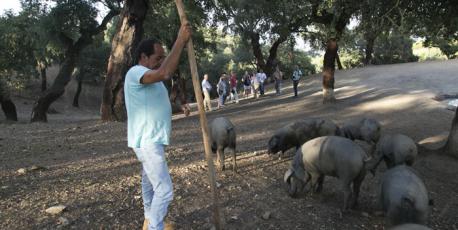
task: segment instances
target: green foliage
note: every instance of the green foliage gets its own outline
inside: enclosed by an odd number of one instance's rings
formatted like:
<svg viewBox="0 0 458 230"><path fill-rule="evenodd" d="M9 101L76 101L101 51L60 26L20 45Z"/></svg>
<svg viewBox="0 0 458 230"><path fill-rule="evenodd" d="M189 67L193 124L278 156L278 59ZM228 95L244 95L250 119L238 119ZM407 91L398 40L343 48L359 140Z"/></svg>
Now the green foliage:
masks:
<svg viewBox="0 0 458 230"><path fill-rule="evenodd" d="M384 33L379 36L376 41L376 45L374 48L374 64L390 64L397 63L414 62L418 61L418 57L413 54L412 50L413 40L408 36L395 31L388 33Z"/></svg>
<svg viewBox="0 0 458 230"><path fill-rule="evenodd" d="M27 55L27 49L22 49L22 47L32 47L31 40L21 39L26 34L26 30L20 20L13 15L8 13L7 15L0 18L0 47L2 51L0 55L0 69L2 70L1 74L6 76L12 73L10 72L16 70L20 71L29 72L30 71L25 71L26 64L29 60L29 55Z"/></svg>
<svg viewBox="0 0 458 230"><path fill-rule="evenodd" d="M34 0L30 1L22 1L22 10L16 15L10 12L6 12L0 19L0 48L8 52L0 52L0 63L1 75L10 77L15 76L16 80L27 81L33 76L38 77L37 66L45 68L54 62L58 62L63 59L64 50L68 44L67 38L76 39L80 37L83 31L94 30L98 24L96 20L97 11L93 2L80 0L74 1L55 1L56 5L50 8L44 1ZM92 58L85 56L88 60ZM106 57L101 59L106 61Z"/></svg>
<svg viewBox="0 0 458 230"><path fill-rule="evenodd" d="M307 19L306 13L310 10L311 6L307 1L299 0L254 0L250 1L240 0L217 0L216 17L225 24L223 31L225 32L229 31L234 32L242 37L249 36L250 33L259 33L264 40L272 40L279 36L288 36L291 32L295 32Z"/></svg>
<svg viewBox="0 0 458 230"><path fill-rule="evenodd" d="M295 65L299 66L299 67L303 72L305 76L314 74L318 71L312 63L312 60L309 54L303 51L295 49L292 51L290 44L282 44L279 49L278 58L280 65L281 70L284 74L284 78L287 79L291 78Z"/></svg>
<svg viewBox="0 0 458 230"><path fill-rule="evenodd" d="M175 41L181 24L174 0L173 1L161 0L153 2L150 6L151 8L144 23L145 38L151 37L160 41L169 49L171 49ZM185 1L186 14L190 23L193 27L193 35L192 37L197 60L199 63L204 57L204 49L211 47L215 47L211 39L204 39L204 32L206 36L211 36L212 32L205 28L209 24L208 12L211 2L212 1L201 1L197 2ZM191 76L187 56L183 54L180 61L179 70L182 76Z"/></svg>
<svg viewBox="0 0 458 230"><path fill-rule="evenodd" d="M7 11L4 15L0 17L0 47L2 51L0 54L0 67L1 71L0 73L1 77L8 77L9 80L12 76L18 79L23 79L39 75L35 68L37 61L35 56L37 49L41 49L42 42L37 35L38 33L36 28L39 24L38 19L32 16L27 11L23 11L17 15Z"/></svg>
<svg viewBox="0 0 458 230"><path fill-rule="evenodd" d="M425 39L424 45L428 47L436 47L440 49L445 56L449 59L453 59L457 57L458 55L458 40L452 39L448 40L443 38L437 37L435 38L430 38L426 40Z"/></svg>
<svg viewBox="0 0 458 230"><path fill-rule="evenodd" d="M358 67L363 65L364 52L366 47L366 41L363 37L363 33L357 28L352 30L348 30L342 37L339 42L339 54L340 60L344 68L346 69Z"/></svg>
<svg viewBox="0 0 458 230"><path fill-rule="evenodd" d="M456 58L458 49L458 18L456 15L458 11L458 4L452 0L439 0L435 1L422 1L422 4L415 4L412 9L412 14L415 19L413 28L413 32L417 36L425 38L424 46L429 47L438 47L450 59Z"/></svg>
<svg viewBox="0 0 458 230"><path fill-rule="evenodd" d="M286 41L292 34L298 32L308 24L310 18L308 14L311 10L312 6L308 1L298 0L289 1L285 0L255 0L249 1L239 0L235 1L231 0L219 0L215 12L216 18L224 24L223 31L233 33L241 37L246 46L252 46L253 53L255 54L257 67L262 69L269 75L276 60L277 50L278 45ZM268 44L272 44L270 49L258 49L262 46L266 46Z"/></svg>
<svg viewBox="0 0 458 230"><path fill-rule="evenodd" d="M245 45L240 41L240 37L233 36L229 35L225 35L220 31L215 33L219 36L214 41L216 46L215 49L211 48L205 50L203 55L199 63L199 68L201 75L208 74L210 81L216 83L223 72L230 73L228 72L232 71L236 72L239 76L243 74L245 70L255 68L252 64L253 59L253 55L249 51ZM212 39L211 37L206 39Z"/></svg>
<svg viewBox="0 0 458 230"><path fill-rule="evenodd" d="M388 32L380 32L374 43L374 51L372 64L386 64L410 62L415 62L419 58L415 56L412 49L413 41L409 36L395 30ZM363 66L363 61L365 57L365 50L367 47L367 41L365 38L365 31L358 27L347 31L341 38L339 42L339 57L344 68L351 68ZM313 63L319 63L317 60ZM322 57L318 57L322 60Z"/></svg>
<svg viewBox="0 0 458 230"><path fill-rule="evenodd" d="M423 46L423 42L422 41L418 41L414 43L413 48L413 54L419 57L419 61L441 60L446 60L447 56L444 55L439 48L435 47L427 47Z"/></svg>
<svg viewBox="0 0 458 230"><path fill-rule="evenodd" d="M111 44L112 40L116 33L116 28L120 20L120 16L118 15L114 17L113 18L107 25L107 28L105 32L104 38L104 42Z"/></svg>
<svg viewBox="0 0 458 230"><path fill-rule="evenodd" d="M344 50L340 52L339 53L340 61L345 69L349 69L362 66L362 58L363 58L362 54L360 50Z"/></svg>
<svg viewBox="0 0 458 230"><path fill-rule="evenodd" d="M98 25L96 19L98 11L93 3L89 1L81 0L68 1L58 0L56 4L44 18L46 26L42 28L49 34L55 35L49 37L51 41L65 49L70 43L74 43L81 37L82 33L95 30Z"/></svg>
<svg viewBox="0 0 458 230"><path fill-rule="evenodd" d="M76 76L77 80L81 79L85 82L98 84L98 83L102 82L102 79L106 74L108 60L111 50L111 45L105 42L103 38L103 34L99 34L99 35L95 37L94 42L84 49L79 57L77 65L78 73Z"/></svg>

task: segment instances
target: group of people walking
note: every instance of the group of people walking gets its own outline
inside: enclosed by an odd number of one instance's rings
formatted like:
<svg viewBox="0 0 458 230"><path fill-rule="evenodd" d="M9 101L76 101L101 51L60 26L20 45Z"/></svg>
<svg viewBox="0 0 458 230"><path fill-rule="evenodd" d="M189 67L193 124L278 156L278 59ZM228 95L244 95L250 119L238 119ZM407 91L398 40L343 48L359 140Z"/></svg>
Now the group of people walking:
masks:
<svg viewBox="0 0 458 230"><path fill-rule="evenodd" d="M230 76L224 72L220 77L216 86L218 97L218 109L223 108L228 99L236 103L239 103L239 98L237 90L238 79L235 72L231 71ZM241 79L241 81L243 88L243 97L246 98L252 95L256 99L265 94L265 87L264 87L267 77L263 70L259 70L249 73L247 70ZM205 74L202 83L202 89L204 96L204 106L207 111L212 111L211 98L210 98L212 87L208 79L208 74ZM275 82L276 95L281 95L281 84L283 77L283 71L282 73L277 65L272 76ZM297 97L297 87L302 74L302 72L296 65L292 75L294 90L294 97Z"/></svg>
<svg viewBox="0 0 458 230"><path fill-rule="evenodd" d="M225 73L222 74L216 86L217 90L218 98L218 109L223 107L229 95L230 100L236 102L234 103L239 103L239 100L237 90L237 85L238 81L235 73L231 71L230 77ZM204 106L207 111L212 111L211 101L210 94L212 87L208 79L208 74L205 74L202 83L202 89L204 96Z"/></svg>

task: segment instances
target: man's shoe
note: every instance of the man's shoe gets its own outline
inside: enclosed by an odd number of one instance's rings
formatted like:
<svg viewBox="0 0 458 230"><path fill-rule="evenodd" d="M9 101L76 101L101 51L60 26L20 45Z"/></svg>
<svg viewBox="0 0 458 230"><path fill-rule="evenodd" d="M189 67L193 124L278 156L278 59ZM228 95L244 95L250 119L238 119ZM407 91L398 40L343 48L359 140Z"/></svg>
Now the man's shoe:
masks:
<svg viewBox="0 0 458 230"><path fill-rule="evenodd" d="M142 230L147 230L148 229L149 221L149 220L145 218L143 225Z"/></svg>

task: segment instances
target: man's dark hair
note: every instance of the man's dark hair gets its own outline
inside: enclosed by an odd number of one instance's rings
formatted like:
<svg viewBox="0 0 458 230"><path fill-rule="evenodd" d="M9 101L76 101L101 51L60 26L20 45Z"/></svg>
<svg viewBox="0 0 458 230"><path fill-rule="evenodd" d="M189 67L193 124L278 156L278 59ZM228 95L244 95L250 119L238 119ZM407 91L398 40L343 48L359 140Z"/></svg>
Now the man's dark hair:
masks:
<svg viewBox="0 0 458 230"><path fill-rule="evenodd" d="M135 62L137 65L139 60L140 60L142 52L144 55L149 56L155 53L154 44L161 44L158 40L151 38L152 39L147 39L140 42L136 49L135 54Z"/></svg>

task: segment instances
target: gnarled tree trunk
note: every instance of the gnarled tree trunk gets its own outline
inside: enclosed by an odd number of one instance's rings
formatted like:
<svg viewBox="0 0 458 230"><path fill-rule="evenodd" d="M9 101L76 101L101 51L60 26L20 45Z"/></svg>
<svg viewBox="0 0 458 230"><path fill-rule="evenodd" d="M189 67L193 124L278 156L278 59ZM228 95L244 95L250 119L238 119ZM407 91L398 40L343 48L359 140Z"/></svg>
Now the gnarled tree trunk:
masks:
<svg viewBox="0 0 458 230"><path fill-rule="evenodd" d="M336 39L332 38L327 41L326 51L324 56L323 67L323 103L331 103L335 102L334 89L334 80L335 64L337 53L338 48Z"/></svg>
<svg viewBox="0 0 458 230"><path fill-rule="evenodd" d="M82 74L80 74L76 76L77 84L77 89L74 96L73 103L72 102L73 107L79 107L79 97L82 90L82 86L84 75Z"/></svg>
<svg viewBox="0 0 458 230"><path fill-rule="evenodd" d="M252 47L253 49L253 53L256 59L258 68L262 69L266 75L268 77L269 77L273 74L275 65L276 65L277 61L276 62L277 52L279 47L285 40L286 42L287 37L281 36L273 43L269 51L269 55L266 61L264 58L264 56L261 49L260 41L260 35L257 33L251 33L250 35Z"/></svg>
<svg viewBox="0 0 458 230"><path fill-rule="evenodd" d="M458 106L457 109L455 111L455 115L452 121L451 129L446 143L443 149L443 151L447 154L452 156L456 158L458 158Z"/></svg>
<svg viewBox="0 0 458 230"><path fill-rule="evenodd" d="M1 80L0 81L0 101L1 107L3 111L5 114L7 120L15 121L19 120L17 118L17 116L16 108L10 97L9 90L8 90L5 82Z"/></svg>
<svg viewBox="0 0 458 230"><path fill-rule="evenodd" d="M31 122L47 122L47 117L46 113L50 105L62 95L64 94L66 86L71 79L72 72L75 68L78 57L82 50L93 41L93 37L99 33L105 30L107 24L112 18L118 14L118 10L110 10L110 12L105 16L100 25L92 29L87 28L84 30L80 28L82 32L81 36L75 41L63 33L59 34L60 38L67 48L66 47L65 57L58 74L55 79L51 87L43 93L35 103L32 110L32 115Z"/></svg>
<svg viewBox="0 0 458 230"><path fill-rule="evenodd" d="M125 121L127 118L125 107L124 92L123 88L125 75L128 70L133 64L133 59L135 50L143 35L143 24L148 7L148 0L127 0L121 13L121 19L112 42L112 48L107 69L107 74L103 94L101 109L101 119L104 121L111 121L115 120L120 121Z"/></svg>
<svg viewBox="0 0 458 230"><path fill-rule="evenodd" d="M337 52L336 57L336 62L338 66L338 67L339 70L343 70L343 66L340 60L340 58Z"/></svg>
<svg viewBox="0 0 458 230"><path fill-rule="evenodd" d="M56 100L64 94L65 90L65 86L67 85L71 78L72 73L75 67L77 58L80 50L79 46L75 45L70 45L67 49L64 61L51 87L44 92L35 103L33 107L31 122L47 122L47 117L46 113L50 105Z"/></svg>

